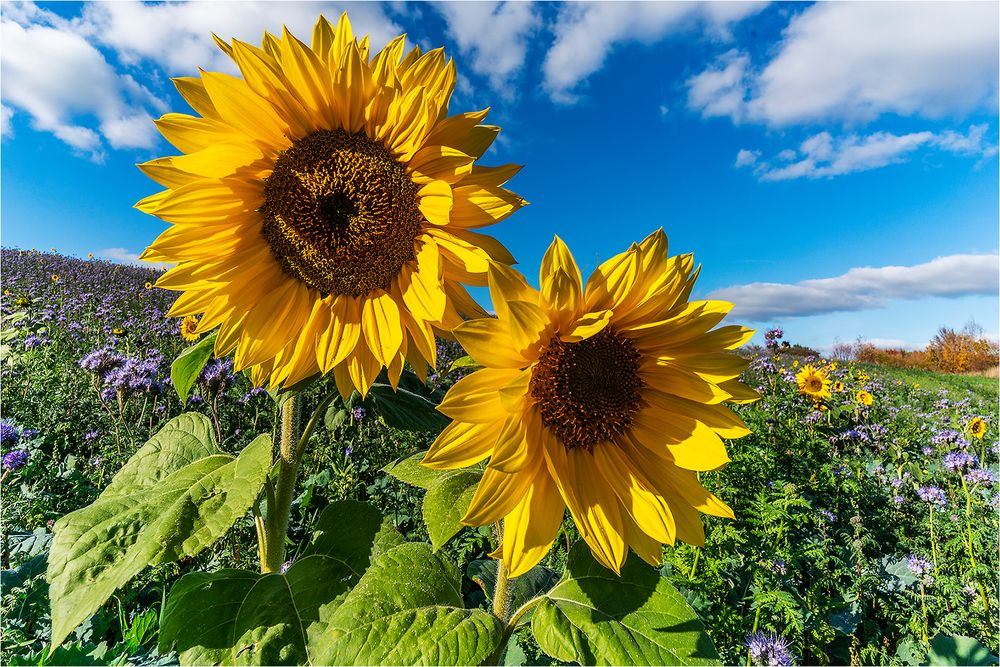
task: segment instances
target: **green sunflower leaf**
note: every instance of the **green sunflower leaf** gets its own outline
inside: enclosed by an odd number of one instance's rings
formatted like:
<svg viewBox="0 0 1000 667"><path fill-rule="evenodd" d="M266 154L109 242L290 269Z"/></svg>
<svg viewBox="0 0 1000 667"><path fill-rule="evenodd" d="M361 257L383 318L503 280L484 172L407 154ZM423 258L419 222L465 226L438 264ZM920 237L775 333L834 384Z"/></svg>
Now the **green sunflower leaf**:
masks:
<svg viewBox="0 0 1000 667"><path fill-rule="evenodd" d="M998 657L992 654L987 647L974 638L965 636L948 636L939 634L930 640L930 650L928 656L929 665L997 665Z"/></svg>
<svg viewBox="0 0 1000 667"><path fill-rule="evenodd" d="M314 663L356 665L414 664L465 665L479 664L493 653L502 638L502 628L496 619L481 609L465 609L462 602L460 576L454 565L444 557L433 553L427 544L407 543L391 549L378 558L330 617L326 631L316 635Z"/></svg>
<svg viewBox="0 0 1000 667"><path fill-rule="evenodd" d="M357 584L373 558L404 542L403 538L373 506L355 501L341 501L329 505L317 521L317 529L302 555L284 574L273 573L264 575L244 570L223 570L212 573L191 573L181 578L170 591L160 629L159 648L161 653L177 650L183 664L272 664L276 665L317 663L312 640L324 634L329 619L352 586Z"/></svg>
<svg viewBox="0 0 1000 667"><path fill-rule="evenodd" d="M120 587L148 565L170 562L185 556L193 556L220 538L249 508L257 496L271 464L272 444L269 435L259 436L236 457L222 452L215 444L210 421L203 415L188 413L173 419L136 453L93 504L64 516L54 526L55 535L48 561L52 615L52 644L57 647L77 625L90 616Z"/></svg>
<svg viewBox="0 0 1000 667"><path fill-rule="evenodd" d="M677 590L653 568L631 554L619 577L595 561L585 543L579 542L571 549L564 576L542 599L532 618L532 631L541 648L556 660L592 665L720 665L716 650L697 615Z"/></svg>
<svg viewBox="0 0 1000 667"><path fill-rule="evenodd" d="M428 488L423 501L422 512L434 550L438 550L465 526L460 521L468 509L482 475L482 471L470 470L447 471L432 482Z"/></svg>
<svg viewBox="0 0 1000 667"><path fill-rule="evenodd" d="M399 480L416 487L427 489L436 481L448 472L435 470L423 466L419 464L427 452L421 451L415 454L398 459L384 467L384 471Z"/></svg>
<svg viewBox="0 0 1000 667"><path fill-rule="evenodd" d="M427 388L412 371L406 371L402 374L396 390L392 388L387 376L383 370L372 386L365 400L366 407L374 411L391 427L413 431L439 431L450 423L450 419L435 409L443 398L444 392Z"/></svg>
<svg viewBox="0 0 1000 667"><path fill-rule="evenodd" d="M180 353L171 365L171 381L181 401L186 401L189 393L202 369L212 355L218 331L213 331L195 344L187 348Z"/></svg>
<svg viewBox="0 0 1000 667"><path fill-rule="evenodd" d="M509 610L511 615L526 603L551 589L559 579L559 572L543 566L536 566L524 574L508 581L510 600ZM467 569L467 576L481 587L486 595L488 600L492 601L496 586L497 560L472 560ZM526 614L519 620L518 626L530 620L533 610Z"/></svg>

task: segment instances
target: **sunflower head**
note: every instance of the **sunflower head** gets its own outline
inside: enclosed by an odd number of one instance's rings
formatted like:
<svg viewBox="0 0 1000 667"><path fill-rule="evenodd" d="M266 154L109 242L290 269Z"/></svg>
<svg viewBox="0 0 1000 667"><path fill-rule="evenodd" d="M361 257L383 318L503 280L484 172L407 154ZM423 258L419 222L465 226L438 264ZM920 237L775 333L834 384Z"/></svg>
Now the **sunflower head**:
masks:
<svg viewBox="0 0 1000 667"><path fill-rule="evenodd" d="M858 390L855 395L855 400L859 405L868 406L873 405L874 400L873 395L869 392L862 390Z"/></svg>
<svg viewBox="0 0 1000 667"><path fill-rule="evenodd" d="M500 130L482 123L487 111L449 115L449 102L456 80L455 66L441 50L405 52L402 35L371 56L368 38L356 39L345 13L335 27L320 16L308 45L284 29L280 37L266 33L260 47L236 40L215 42L238 66L240 78L212 72L174 81L198 115L168 114L156 122L162 134L184 154L143 163L141 170L168 189L141 201L137 207L172 224L142 255L143 259L177 263L155 283L160 287L184 292L169 313L172 317L201 314L200 331L220 327L215 349L217 357L235 351L235 369L249 368L256 384L289 385L321 372L333 372L341 393L366 392L383 366L396 383L406 360L421 374L436 363L435 336L482 312L461 284L485 285L489 262L514 263L504 246L475 230L508 217L526 202L502 186L520 169L516 166L485 167L476 164Z"/></svg>
<svg viewBox="0 0 1000 667"><path fill-rule="evenodd" d="M116 327L112 329L112 334L119 337L124 335L126 331L122 328L120 327Z"/></svg>
<svg viewBox="0 0 1000 667"><path fill-rule="evenodd" d="M489 457L487 468L463 521L471 526L503 521L502 557L514 577L533 567L548 551L567 508L594 555L607 567L618 572L630 547L651 564L660 562L663 544L679 539L703 545L704 535L699 512L732 518L731 509L701 486L696 472L718 469L729 461L722 439L747 435L745 424L723 404L756 400L759 396L736 379L748 363L731 351L750 339L754 331L738 326L716 327L732 306L720 301L688 301L697 274L691 255L668 256L666 236L660 231L600 265L585 285L575 261L563 242L557 238L542 260L539 289L531 288L520 274L502 265L490 266L489 287L497 317L467 321L454 331L466 351L484 367L456 383L438 408L454 420L435 441L422 462L429 467L447 469L466 466Z"/></svg>
<svg viewBox="0 0 1000 667"><path fill-rule="evenodd" d="M147 282L144 283L144 289L146 290L150 290L153 288L153 284L152 283L147 281Z"/></svg>
<svg viewBox="0 0 1000 667"><path fill-rule="evenodd" d="M845 391L845 386L843 381L838 380L833 382L832 387L832 391L839 393Z"/></svg>
<svg viewBox="0 0 1000 667"><path fill-rule="evenodd" d="M805 395L812 400L818 402L824 400L829 399L831 395L830 390L831 382L824 371L822 369L814 368L811 364L807 364L795 375L799 392Z"/></svg>
<svg viewBox="0 0 1000 667"><path fill-rule="evenodd" d="M58 275L54 273L53 273L50 278L52 283L58 283L60 279Z"/></svg>
<svg viewBox="0 0 1000 667"><path fill-rule="evenodd" d="M180 331L181 335L184 340L192 342L196 341L200 338L200 334L198 330L199 326L199 319L194 316L186 316L181 320L180 327Z"/></svg>
<svg viewBox="0 0 1000 667"><path fill-rule="evenodd" d="M981 439L985 436L987 428L985 420L981 417L976 417L968 422L966 429L968 434L977 439Z"/></svg>

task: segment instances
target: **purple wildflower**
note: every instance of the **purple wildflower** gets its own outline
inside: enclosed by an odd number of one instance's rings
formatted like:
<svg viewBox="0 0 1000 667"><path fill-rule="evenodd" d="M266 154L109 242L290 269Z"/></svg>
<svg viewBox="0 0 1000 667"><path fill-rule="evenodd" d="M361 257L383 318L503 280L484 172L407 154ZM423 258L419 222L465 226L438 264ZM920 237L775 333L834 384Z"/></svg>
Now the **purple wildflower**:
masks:
<svg viewBox="0 0 1000 667"><path fill-rule="evenodd" d="M0 423L0 446L6 448L15 446L18 444L20 437L17 427L10 421L4 418Z"/></svg>
<svg viewBox="0 0 1000 667"><path fill-rule="evenodd" d="M12 471L21 468L28 462L29 454L27 451L18 449L10 452L3 456L2 461L2 465L4 469Z"/></svg>
<svg viewBox="0 0 1000 667"><path fill-rule="evenodd" d="M984 486L990 486L997 480L991 469L985 468L974 468L965 473L964 477L966 482L971 485L975 485L980 484Z"/></svg>
<svg viewBox="0 0 1000 667"><path fill-rule="evenodd" d="M917 493L921 500L934 504L945 506L948 504L947 498L944 492L939 487L933 486L924 486L918 488Z"/></svg>
<svg viewBox="0 0 1000 667"><path fill-rule="evenodd" d="M357 406L353 411L353 417L356 422L361 422L365 419L366 415L366 409L362 406Z"/></svg>
<svg viewBox="0 0 1000 667"><path fill-rule="evenodd" d="M960 471L966 468L970 468L978 463L978 458L976 455L964 452L950 452L944 456L943 461L945 467L952 471Z"/></svg>
<svg viewBox="0 0 1000 667"><path fill-rule="evenodd" d="M778 634L767 632L757 632L747 636L744 645L748 648L751 664L758 666L789 666L793 664L794 658L790 651L790 646L788 640Z"/></svg>

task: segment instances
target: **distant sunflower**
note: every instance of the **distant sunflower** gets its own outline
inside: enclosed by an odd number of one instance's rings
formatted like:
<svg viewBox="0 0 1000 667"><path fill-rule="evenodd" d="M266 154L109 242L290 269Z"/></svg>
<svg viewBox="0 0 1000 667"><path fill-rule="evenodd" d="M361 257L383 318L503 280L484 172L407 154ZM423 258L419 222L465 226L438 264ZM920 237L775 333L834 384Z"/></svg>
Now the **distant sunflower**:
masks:
<svg viewBox="0 0 1000 667"><path fill-rule="evenodd" d="M981 417L974 417L967 425L966 430L968 434L977 439L982 439L985 435L987 428L985 420Z"/></svg>
<svg viewBox="0 0 1000 667"><path fill-rule="evenodd" d="M435 330L448 330L470 316L484 314L460 283L484 285L489 260L512 264L514 259L498 241L471 231L506 218L526 202L501 186L520 169L514 165L487 167L474 165L494 140L500 128L480 124L488 111L448 115L448 103L456 81L455 68L441 50L404 52L404 37L400 35L370 59L368 38L356 39L345 13L335 28L320 16L309 47L285 30L279 38L266 32L261 48L236 40L216 44L234 60L243 78L212 72L175 80L178 89L201 117L169 113L156 122L159 129L184 155L157 159L139 166L146 174L169 189L140 201L136 206L173 224L141 256L148 261L178 263L157 280L156 286L184 292L169 312L173 316L202 314L198 332L220 327L215 349L217 357L235 351L235 369L250 368L255 384L289 385L317 373L331 371L345 396L356 387L365 393L384 365L395 383L407 359L419 374L436 363Z"/></svg>
<svg viewBox="0 0 1000 667"><path fill-rule="evenodd" d="M112 329L112 334L116 336L124 336L125 332L126 331L122 328L120 327L116 327Z"/></svg>
<svg viewBox="0 0 1000 667"><path fill-rule="evenodd" d="M144 283L144 289L146 290L150 290L153 288L153 284L152 283L147 281L147 282Z"/></svg>
<svg viewBox="0 0 1000 667"><path fill-rule="evenodd" d="M845 391L845 386L843 381L838 380L834 382L833 381L832 390L838 393Z"/></svg>
<svg viewBox="0 0 1000 667"><path fill-rule="evenodd" d="M200 336L198 329L199 321L197 317L191 316L185 316L182 320L180 326L180 332L183 339L192 342L198 340Z"/></svg>
<svg viewBox="0 0 1000 667"><path fill-rule="evenodd" d="M822 401L831 397L830 388L831 382L823 370L815 368L810 364L805 366L795 375L800 394L804 394L814 401Z"/></svg>
<svg viewBox="0 0 1000 667"><path fill-rule="evenodd" d="M522 275L500 264L490 267L489 285L497 317L473 320L456 327L455 335L468 353L484 367L456 383L438 408L454 420L434 442L422 463L438 469L460 468L491 457L462 523L482 525L503 521L502 558L512 577L525 573L548 552L567 508L597 560L618 573L630 547L647 562L660 563L663 543L673 544L676 538L701 546L705 539L699 512L733 518L732 510L700 485L696 471L715 470L730 461L721 437L736 438L750 433L741 420L721 403L755 401L759 396L736 380L748 362L728 352L746 342L754 331L734 325L710 331L733 306L721 301L688 301L696 276L691 255L668 257L666 237L661 230L599 266L584 287L579 269L567 247L557 237L541 262L540 291L528 286Z"/></svg>
<svg viewBox="0 0 1000 667"><path fill-rule="evenodd" d="M56 274L52 274L51 277L51 281L54 283L58 283L59 281L60 280L58 275Z"/></svg>
<svg viewBox="0 0 1000 667"><path fill-rule="evenodd" d="M866 406L871 406L874 402L874 398L872 394L868 392L863 390L858 390L855 395L855 400L858 404Z"/></svg>

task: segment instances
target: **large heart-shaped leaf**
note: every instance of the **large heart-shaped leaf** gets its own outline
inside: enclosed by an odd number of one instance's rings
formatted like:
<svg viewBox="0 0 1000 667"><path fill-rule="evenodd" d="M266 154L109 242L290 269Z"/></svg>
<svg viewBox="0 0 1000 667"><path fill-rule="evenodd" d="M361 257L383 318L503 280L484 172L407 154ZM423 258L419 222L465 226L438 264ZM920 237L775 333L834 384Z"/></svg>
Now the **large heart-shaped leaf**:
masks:
<svg viewBox="0 0 1000 667"><path fill-rule="evenodd" d="M403 542L403 538L374 507L355 501L342 501L331 504L321 515L311 542L287 572L263 575L245 570L223 570L212 573L192 573L181 578L170 591L160 630L159 648L162 653L177 650L184 664L302 664L313 659L310 636L324 631L341 598L361 577L373 559L383 552Z"/></svg>
<svg viewBox="0 0 1000 667"><path fill-rule="evenodd" d="M370 665L400 664L415 665L478 665L494 652L502 637L502 629L498 621L484 610L463 608L459 575L455 567L444 556L435 554L427 544L409 543L391 549L378 558L330 617L326 631L314 638L316 661L327 664Z"/></svg>
<svg viewBox="0 0 1000 667"><path fill-rule="evenodd" d="M215 444L210 424L205 416L186 414L172 420L137 453L93 504L62 517L54 526L55 536L49 557L48 571L52 609L52 643L57 647L76 626L92 614L121 586L150 564L170 562L184 556L192 556L219 539L250 506L257 496L271 464L272 444L269 435L258 436L237 458L220 451Z"/></svg>
<svg viewBox="0 0 1000 667"><path fill-rule="evenodd" d="M532 630L540 646L548 655L562 661L602 665L719 665L717 653L700 620L678 591L653 568L631 554L618 576L595 561L585 543L579 541L571 550L563 578L544 596L532 618Z"/></svg>

